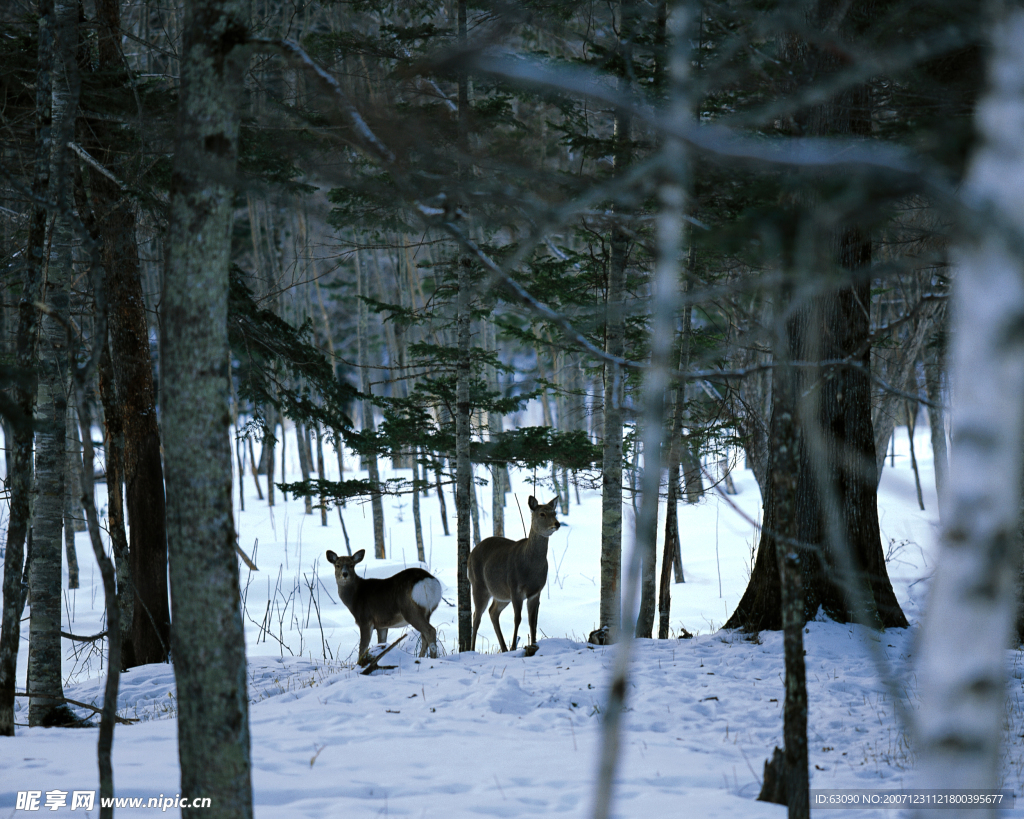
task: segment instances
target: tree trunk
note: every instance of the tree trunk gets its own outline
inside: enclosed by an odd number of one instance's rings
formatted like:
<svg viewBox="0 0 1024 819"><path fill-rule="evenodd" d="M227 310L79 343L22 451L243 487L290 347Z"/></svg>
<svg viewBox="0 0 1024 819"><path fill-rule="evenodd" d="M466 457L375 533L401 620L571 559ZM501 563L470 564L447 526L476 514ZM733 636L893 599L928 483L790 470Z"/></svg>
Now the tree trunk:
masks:
<svg viewBox="0 0 1024 819"><path fill-rule="evenodd" d="M492 501L492 518L493 536L504 537L504 509L506 488L504 484L504 466L500 464L492 464L490 468L491 475ZM497 439L503 431L503 419L500 413L488 412L488 435L491 440ZM489 342L488 349L493 352L497 353L496 329L493 322L485 320L483 324ZM494 367L488 367L489 388L500 393L500 384Z"/></svg>
<svg viewBox="0 0 1024 819"><path fill-rule="evenodd" d="M265 471L267 478L267 498L268 506L273 507L275 503L275 486L274 482L275 460L276 425L277 412L271 404L265 409L266 416L264 434L261 451L261 471Z"/></svg>
<svg viewBox="0 0 1024 819"><path fill-rule="evenodd" d="M676 336L674 331L681 297L685 296L687 279L680 267L684 227L687 175L687 160L682 143L675 138L667 138L662 150L667 171L659 187L660 210L656 222L657 254L652 291L652 313L650 337L651 368L644 378L644 464L642 496L635 549L640 550L642 559L640 608L635 633L637 637L652 637L656 602L661 602L659 637L667 638L670 603L669 578L671 561L671 538L667 526L661 581L661 599L656 601L656 562L657 528L662 468L667 454L669 485L674 482L672 455L674 440L664 447L666 394L670 386L669 369L678 359L674 353ZM668 92L669 115L677 127L683 127L690 118L690 101L687 93L690 59L689 41L685 34L690 10L686 4L674 9L672 46L668 66L669 87ZM686 387L677 382L675 411L670 431L674 432L680 409L678 394ZM688 365L688 337L682 349ZM662 21L667 31L667 18Z"/></svg>
<svg viewBox="0 0 1024 819"><path fill-rule="evenodd" d="M784 639L785 683L786 689L784 709L784 785L789 819L805 819L809 816L807 726L807 696L803 644L804 610L803 573L806 560L799 545L800 529L800 482L803 447L799 380L792 368L787 366L789 357L799 346L800 325L803 317L797 316L792 322L786 322L785 337L776 343L776 360L783 364L774 373L771 426L772 440L770 472L775 513L774 519L777 572L780 578L780 609Z"/></svg>
<svg viewBox="0 0 1024 819"><path fill-rule="evenodd" d="M131 638L135 606L135 588L131 573L129 551L124 512L123 481L124 471L122 406L116 399L113 373L108 346L101 355L97 372L99 392L103 407L105 424L105 462L108 503L108 529L115 565L119 619L119 634L122 642L120 655L123 666L135 665L134 648Z"/></svg>
<svg viewBox="0 0 1024 819"><path fill-rule="evenodd" d="M168 661L170 621L167 591L167 560L163 471L148 328L136 238L136 209L117 184L100 174L92 174L91 184L97 231L103 242L103 260L106 272L111 357L123 425L124 476L130 544L129 558L134 589L134 612L131 632L123 632L123 638L132 645L124 657L127 667ZM124 64L119 45L121 25L119 4L113 0L104 0L96 5L101 46L98 50L100 69L119 75ZM115 157L120 149L121 132L104 122L91 123L100 140L104 164L117 167Z"/></svg>
<svg viewBox="0 0 1024 819"><path fill-rule="evenodd" d="M241 96L246 51L238 45L245 38L249 6L239 0L186 0L184 15L181 84L169 214L168 258L163 291L162 355L164 392L163 427L166 438L167 535L173 610L171 637L179 705L178 736L182 793L217 795L213 813L219 817L252 817L250 745L245 649L231 497L231 465L225 397L229 389L227 311L233 190L222 182L235 176L239 124L235 107ZM188 809L182 815L198 819L211 811Z"/></svg>
<svg viewBox="0 0 1024 819"><path fill-rule="evenodd" d="M914 728L920 787L994 789L1001 785L1000 754L1006 717L1006 651L1012 635L1021 554L1017 541L1024 442L1024 336L1018 331L1024 321L1024 271L1017 237L1024 228L1024 202L1020 180L1024 170L1024 149L1018 112L1024 108L1024 51L1024 12L1014 5L992 6L989 88L975 112L980 140L963 187L964 198L985 221L952 258L957 272L953 293L950 374L955 419L951 468L937 564L914 658L921 702ZM966 806L940 812L948 819L978 815ZM916 816L940 815L938 811L918 811Z"/></svg>
<svg viewBox="0 0 1024 819"><path fill-rule="evenodd" d="M68 405L66 416L66 426L65 439L68 449L65 470L66 475L63 508L63 522L65 554L68 566L68 589L79 589L79 567L75 545L75 532L80 530L79 523L83 524L81 501L81 491L76 461L81 462L79 437L76 433L77 421L77 413L73 405ZM74 358L70 355L69 362Z"/></svg>
<svg viewBox="0 0 1024 819"><path fill-rule="evenodd" d="M317 472L319 480L322 481L326 480L324 455L323 450L323 431L318 421L315 426L316 442L316 450ZM319 496L321 519L321 526L325 528L328 524L327 506L324 499L322 492Z"/></svg>
<svg viewBox="0 0 1024 819"><path fill-rule="evenodd" d="M916 402L907 401L905 404L905 410L912 470L914 475L917 499L920 511L925 511L920 476L916 456L914 437L916 429L916 418L918 407Z"/></svg>
<svg viewBox="0 0 1024 819"><path fill-rule="evenodd" d="M72 274L72 233L69 219L72 207L70 153L66 143L73 138L79 87L77 64L78 28L78 3L73 0L56 0L54 7L55 22L52 125L54 136L49 196L61 209L55 219L43 298L53 314L44 314L40 324L40 373L37 414L35 502L32 515L33 555L29 577L31 601L29 630L30 638L27 691L62 696L61 651L61 590L65 478L67 466L67 388L69 290ZM47 696L31 696L29 711L29 725L53 725L75 720L67 706Z"/></svg>
<svg viewBox="0 0 1024 819"><path fill-rule="evenodd" d="M442 485L441 469L439 459L435 459L435 470L434 468L437 495L439 503L439 513L443 529L444 536L449 536L450 532L447 517L447 510L445 497Z"/></svg>
<svg viewBox="0 0 1024 819"><path fill-rule="evenodd" d="M37 205L32 209L27 242L25 270L18 306L18 324L16 340L16 363L27 379L15 385L15 393L23 418L15 427L9 478L11 496L4 562L3 598L3 617L0 629L0 736L14 736L14 710L16 671L23 605L22 577L25 559L24 547L31 511L31 496L33 480L33 431L27 420L33 418L36 399L36 374L38 311L35 304L41 299L47 218L46 210ZM38 0L38 45L36 87L35 163L32 190L36 202L46 197L49 185L50 168L52 97L51 93L54 27L52 0Z"/></svg>
<svg viewBox="0 0 1024 819"><path fill-rule="evenodd" d="M470 417L470 380L471 376L470 343L470 260L466 255L459 258L458 307L458 347L456 415L456 479L458 627L460 652L470 650L472 630L472 606L468 567L471 539L471 481L470 442L471 438ZM464 22L465 9L464 0L460 0L460 20Z"/></svg>
<svg viewBox="0 0 1024 819"><path fill-rule="evenodd" d="M613 639L621 624L622 466L623 429L622 422L622 405L624 396L623 375L618 364L604 362L604 394L602 420L603 435L601 545L601 576L599 626L609 629ZM609 356L621 358L624 352L625 321L624 316L625 281L629 249L629 237L617 226L612 227L606 294L605 351ZM621 110L615 114L615 167L620 170L628 163L631 118Z"/></svg>
<svg viewBox="0 0 1024 819"><path fill-rule="evenodd" d="M688 504L694 504L699 502L704 494L703 472L699 449L688 429L683 435L680 450L680 458L682 467L684 496Z"/></svg>
<svg viewBox="0 0 1024 819"><path fill-rule="evenodd" d="M471 427L470 381L472 376L471 363L471 258L462 254L458 260L457 302L456 427L456 453L457 571L457 607L459 651L467 651L471 649L472 621L471 589L468 573L471 537L471 497L472 467L470 459ZM468 177L468 126L470 110L467 74L463 71L458 76L458 148L461 155L459 166L460 179ZM467 0L457 0L458 42L463 49L467 43Z"/></svg>
<svg viewBox="0 0 1024 819"><path fill-rule="evenodd" d="M295 425L297 440L297 445L300 464L300 475L303 482L308 482L312 471L312 457L308 427L299 420ZM304 513L312 516L312 496L307 493L304 497Z"/></svg>
<svg viewBox="0 0 1024 819"><path fill-rule="evenodd" d="M803 439L798 484L799 541L820 547L803 555L805 615L810 620L821 608L830 617L843 622L852 619L882 628L908 626L889 581L882 549L877 512L877 466L874 431L871 422L870 357L870 315L871 291L868 276L872 255L871 237L857 227L839 226L822 239L821 255L829 254L847 274L851 283L814 298L808 305L795 310L788 354L792 361L849 360L854 366L835 366L819 372L796 375L804 405L800 409ZM765 521L758 553L748 587L726 627L753 630L781 628L775 530L788 522L781 511L771 507L781 501L771 491L764 501ZM819 136L837 133L870 134L870 96L866 86L858 86L802 114L806 132ZM836 69L834 53L813 52L800 58L822 76ZM813 24L822 27L835 18L839 6L832 0L821 0L815 9ZM859 6L857 15L868 10Z"/></svg>
<svg viewBox="0 0 1024 819"><path fill-rule="evenodd" d="M925 387L929 404L928 409L929 422L934 464L935 482L940 518L944 510L945 494L949 471L945 425L944 400L944 392L942 388L942 373L941 352L933 347L925 349Z"/></svg>
<svg viewBox="0 0 1024 819"><path fill-rule="evenodd" d="M420 508L420 479L421 471L425 482L425 472L419 463L419 447L413 450L412 461L413 481L414 485L412 496L412 510L417 551L417 559L422 563L426 563Z"/></svg>
<svg viewBox="0 0 1024 819"><path fill-rule="evenodd" d="M362 429L364 433L374 434L375 430L372 401L369 397L372 391L368 367L368 327L366 303L360 298L358 309L357 337L361 384L361 390L365 396L362 402ZM371 505L374 536L375 555L379 560L386 557L383 509L380 491L375 488L371 493ZM376 452L365 452L360 456L365 459L369 479L375 487L379 487L379 472ZM355 258L359 297L367 296L368 284L357 252Z"/></svg>

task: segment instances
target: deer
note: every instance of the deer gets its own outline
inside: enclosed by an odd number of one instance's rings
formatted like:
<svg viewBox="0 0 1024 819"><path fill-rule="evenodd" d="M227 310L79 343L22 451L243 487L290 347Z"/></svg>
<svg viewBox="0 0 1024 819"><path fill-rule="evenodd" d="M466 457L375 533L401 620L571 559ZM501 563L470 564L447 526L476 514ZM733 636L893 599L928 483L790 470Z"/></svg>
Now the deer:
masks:
<svg viewBox="0 0 1024 819"><path fill-rule="evenodd" d="M532 514L529 537L517 541L496 536L483 539L469 555L469 569L474 605L474 614L470 649L475 650L476 639L484 608L493 599L488 611L502 652L508 651L499 623L499 615L511 602L514 613L513 649L517 644L523 601L527 603L531 644L535 645L540 596L546 582L548 569L548 538L562 526L556 517L555 505L557 497L546 504L540 503L531 495L527 501Z"/></svg>
<svg viewBox="0 0 1024 819"><path fill-rule="evenodd" d="M431 657L436 657L436 631L430 624L430 618L442 598L441 582L423 568L410 568L384 579L359 577L354 567L365 557L365 550L360 550L350 556L340 556L328 549L326 558L334 567L339 596L353 616L360 630L359 663L363 662L369 646L371 629L376 629L378 642L386 643L388 628L410 625L418 631L422 638L419 656L424 658L429 648Z"/></svg>

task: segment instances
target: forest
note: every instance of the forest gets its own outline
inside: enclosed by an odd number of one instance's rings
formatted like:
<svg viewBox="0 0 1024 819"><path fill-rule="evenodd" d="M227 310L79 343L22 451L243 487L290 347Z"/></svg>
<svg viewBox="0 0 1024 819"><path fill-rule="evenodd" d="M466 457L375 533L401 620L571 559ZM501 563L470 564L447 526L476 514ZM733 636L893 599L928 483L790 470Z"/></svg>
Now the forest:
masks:
<svg viewBox="0 0 1024 819"><path fill-rule="evenodd" d="M931 795L906 810L973 815L1009 808L1024 779L1024 654L1024 486L1024 7L1006 0L976 6L945 0L522 0L9 0L0 11L0 418L3 440L0 749L0 810L168 811L184 816L446 815L670 816L686 803L699 814L807 817L833 794Z"/></svg>

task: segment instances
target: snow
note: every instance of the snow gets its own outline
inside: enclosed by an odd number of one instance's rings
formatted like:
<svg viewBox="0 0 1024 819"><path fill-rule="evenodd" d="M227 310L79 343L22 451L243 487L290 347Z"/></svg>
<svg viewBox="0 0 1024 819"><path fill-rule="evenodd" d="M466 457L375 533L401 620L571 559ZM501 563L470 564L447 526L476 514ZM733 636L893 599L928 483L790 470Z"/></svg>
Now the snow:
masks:
<svg viewBox="0 0 1024 819"><path fill-rule="evenodd" d="M336 511L323 529L318 512L306 517L300 500L270 507L257 500L251 476L245 478L245 512L235 509L241 543L260 571L240 567L248 654L255 815L259 817L381 816L446 817L588 816L614 647L589 646L585 636L598 625L600 497L584 489L550 542L550 571L539 614L540 651L527 659L520 650L498 655L489 619L484 617L477 652L456 653L455 536L442 537L436 495L421 498L427 566L441 580L444 597L432 619L444 657L418 660L415 630L383 662L396 667L364 677L352 666L359 633L339 597L325 550L346 553ZM783 817L785 807L756 802L764 761L781 742L783 683L781 634L718 632L745 588L756 543L761 501L751 474L738 467L733 474L739 494L726 500L712 490L700 504L678 506L686 582L672 586L672 639L637 641L630 676L614 816ZM911 787L915 754L898 712L916 707L912 644L931 573L937 518L928 429L921 426L916 442L927 512L918 511L904 428L898 429L896 466L885 470L879 496L880 521L892 582L912 628L875 634L858 627L823 621L806 625L811 781L813 788ZM118 797L163 798L179 795L173 670L168 664L136 668L121 676L119 714L139 721L114 732L114 782ZM99 789L95 752L97 729L18 728L16 738L0 738L0 816L13 815L18 791L70 791ZM102 588L85 532L76 537L83 587L67 593L65 629L83 635L102 631ZM385 498L388 561L364 560L367 574L381 577L417 563L410 498ZM66 696L101 705L105 670L97 647L65 641ZM1008 734L1024 734L1022 656L1006 652L1011 679L1007 704ZM349 504L343 511L353 550L373 547L369 506ZM1020 748L1010 747L1004 765L1004 786L1019 792L1024 771ZM512 494L505 512L506 536L524 536ZM513 474L516 498L525 511L533 474ZM489 528L490 491L478 486L482 528ZM28 623L22 629L19 690L24 690ZM863 811L829 811L825 817L864 816ZM27 702L19 697L18 722L27 721ZM118 808L118 816L146 815L147 810ZM506 609L501 625L511 634L511 609ZM632 507L627 500L623 523L632 524ZM382 463L382 478L401 473ZM538 485L540 501L554 493ZM678 640L681 627L697 636Z"/></svg>

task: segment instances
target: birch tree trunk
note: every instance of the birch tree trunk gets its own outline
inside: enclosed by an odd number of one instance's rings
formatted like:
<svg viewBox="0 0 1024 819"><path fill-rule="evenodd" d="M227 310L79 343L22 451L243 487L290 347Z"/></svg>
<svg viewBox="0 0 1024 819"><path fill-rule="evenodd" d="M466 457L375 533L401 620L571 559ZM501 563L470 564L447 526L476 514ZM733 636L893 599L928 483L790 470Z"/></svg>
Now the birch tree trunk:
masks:
<svg viewBox="0 0 1024 819"><path fill-rule="evenodd" d="M593 815L594 819L607 819L611 814L613 790L619 754L619 734L628 686L628 674L633 634L630 628L639 577L643 563L649 563L652 589L649 602L641 605L640 614L635 626L637 636L651 633L654 617L653 579L664 431L665 400L675 336L674 327L679 299L679 258L684 200L684 148L675 138L668 138L664 147L666 181L659 188L661 207L657 220L657 261L653 291L654 303L650 338L652 368L646 373L643 390L645 467L643 492L637 527L637 537L625 585L625 622L617 649L605 716ZM683 85L686 81L690 58L688 24L691 10L685 1L674 8L669 25L673 45L670 63L670 117L677 128L683 125L687 99ZM623 31L632 31L625 19L622 24Z"/></svg>
<svg viewBox="0 0 1024 819"><path fill-rule="evenodd" d="M977 228L987 227L953 255L957 273L953 296L950 371L955 419L950 473L938 562L919 639L916 665L921 704L914 727L920 787L996 788L1000 782L999 754L1005 716L1006 654L1013 632L1020 552L1017 537L1024 430L1024 270L1019 240L1024 224L1024 11L1007 3L989 25L993 42L989 72L989 89L978 105L976 120L982 141L966 173L965 194L979 214ZM935 811L947 819L980 815L978 810Z"/></svg>
<svg viewBox="0 0 1024 819"><path fill-rule="evenodd" d="M227 309L233 189L224 183L235 176L239 123L236 105L241 97L249 5L241 0L188 0L185 4L181 83L169 215L168 260L163 293L162 353L164 394L163 421L166 441L167 535L173 610L172 645L179 706L178 735L182 793L216 795L212 810L184 809L183 817L252 817L252 798L246 664L231 496L231 455L229 446Z"/></svg>
<svg viewBox="0 0 1024 819"><path fill-rule="evenodd" d="M30 514L33 465L33 434L31 425L24 422L16 426L11 458L12 468L9 477L11 496L4 563L3 598L3 616L0 628L0 736L14 736L14 694L23 605L22 580L25 557L25 542ZM25 270L18 306L18 324L16 340L16 364L29 378L15 387L18 406L26 420L33 416L36 399L36 379L35 370L38 318L36 303L40 300L47 216L45 208L34 206L29 225ZM45 197L49 186L52 112L53 5L51 0L38 0L38 45L36 83L36 131L35 164L32 187L36 202Z"/></svg>
<svg viewBox="0 0 1024 819"><path fill-rule="evenodd" d="M29 694L63 695L61 668L61 589L65 479L67 468L66 438L68 394L68 353L66 323L69 316L69 289L72 273L72 236L69 218L72 206L69 141L73 139L79 87L77 64L78 26L78 3L74 0L56 0L54 7L55 20L52 125L55 138L52 147L49 198L61 208L54 220L49 261L43 298L53 314L44 314L40 323L40 373L37 414L35 501L32 520L33 554L29 578L31 600L29 630L30 636L27 687ZM67 706L47 696L31 696L29 710L29 725L53 725L75 720Z"/></svg>

